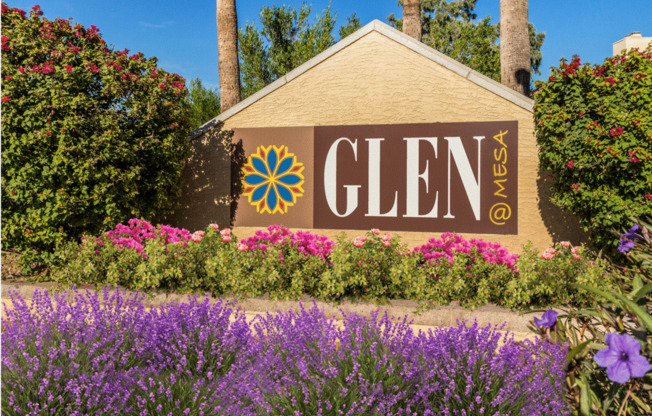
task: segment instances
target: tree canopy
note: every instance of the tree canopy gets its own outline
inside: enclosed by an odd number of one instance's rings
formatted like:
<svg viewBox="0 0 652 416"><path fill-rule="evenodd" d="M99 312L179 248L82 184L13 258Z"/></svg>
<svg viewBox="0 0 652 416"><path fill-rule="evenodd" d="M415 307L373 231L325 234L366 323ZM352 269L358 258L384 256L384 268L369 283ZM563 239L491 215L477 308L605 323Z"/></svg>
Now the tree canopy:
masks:
<svg viewBox="0 0 652 416"><path fill-rule="evenodd" d="M309 22L311 7L304 4L300 9L288 6L264 6L260 13L260 21L262 28L258 29L254 23L249 22L239 30L239 47L241 90L243 99L259 90L336 43L333 33L336 26L336 17L329 7L315 17L314 23ZM346 23L340 27L338 32L340 39L346 37L361 26L358 18L354 14L346 18Z"/></svg>
<svg viewBox="0 0 652 416"><path fill-rule="evenodd" d="M495 80L500 82L500 47L498 42L500 34L499 24L492 24L490 15L478 21L477 16L474 12L477 0L421 0L422 42L479 72ZM529 29L531 53L531 72L538 74L542 58L541 48L546 34L537 32L533 24L529 22ZM392 13L386 20L395 28L401 31L403 19L398 19ZM399 0L398 4L402 7L403 1Z"/></svg>
<svg viewBox="0 0 652 416"><path fill-rule="evenodd" d="M186 101L190 109L190 127L192 131L221 113L220 102L220 95L217 89L206 88L198 77L190 81L189 90Z"/></svg>

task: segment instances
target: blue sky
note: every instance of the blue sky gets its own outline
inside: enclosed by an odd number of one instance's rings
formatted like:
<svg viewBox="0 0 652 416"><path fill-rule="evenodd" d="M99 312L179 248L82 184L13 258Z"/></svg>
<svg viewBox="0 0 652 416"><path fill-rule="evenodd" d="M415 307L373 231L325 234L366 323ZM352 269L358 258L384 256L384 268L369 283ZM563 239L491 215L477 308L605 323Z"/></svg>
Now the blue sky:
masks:
<svg viewBox="0 0 652 416"><path fill-rule="evenodd" d="M205 85L215 89L219 85L218 74L217 35L215 17L215 0L156 1L148 0L17 0L6 2L10 6L28 10L35 4L40 4L47 18L64 17L87 26L96 25L107 43L121 50L126 48L133 52L143 52L147 57L156 56L159 60L159 66L167 71L179 73L188 79L199 77ZM634 31L639 31L644 36L652 36L652 0L529 0L529 19L539 32L546 32L541 69L542 74L534 79L547 78L550 66L557 66L561 57L571 58L576 53L582 58L582 62L599 63L612 54L612 44ZM402 11L395 0L315 0L311 1L267 0L236 0L239 25L243 26L248 20L259 25L259 12L263 5L288 5L298 7L303 3L312 4L313 15L324 10L329 3L333 12L337 14L337 28L355 11L363 25L375 19L386 22L387 15L393 13L400 18ZM479 19L489 16L495 24L499 19L499 0L477 0L476 12Z"/></svg>

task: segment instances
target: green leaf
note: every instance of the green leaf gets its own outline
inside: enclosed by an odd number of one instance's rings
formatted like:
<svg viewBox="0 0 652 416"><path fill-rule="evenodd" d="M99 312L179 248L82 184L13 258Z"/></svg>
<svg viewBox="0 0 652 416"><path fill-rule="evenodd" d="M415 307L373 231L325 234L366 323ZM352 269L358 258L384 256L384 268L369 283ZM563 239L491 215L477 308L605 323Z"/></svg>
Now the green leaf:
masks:
<svg viewBox="0 0 652 416"><path fill-rule="evenodd" d="M636 302L643 298L652 291L652 283L650 283L639 288L632 293L632 297L635 303Z"/></svg>
<svg viewBox="0 0 652 416"><path fill-rule="evenodd" d="M583 375L581 379L582 380L581 384L580 395L580 414L584 416L591 416L591 403L590 390L588 384Z"/></svg>
<svg viewBox="0 0 652 416"><path fill-rule="evenodd" d="M649 314L642 308L621 294L614 292L607 292L591 287L580 285L575 285L586 290L591 291L617 304L620 302L625 306L624 309L627 309L636 315L650 332L652 332L652 316Z"/></svg>
<svg viewBox="0 0 652 416"><path fill-rule="evenodd" d="M578 354L584 350L591 341L592 340L588 340L576 346L572 349L569 352L566 358L566 366L568 366L575 357Z"/></svg>

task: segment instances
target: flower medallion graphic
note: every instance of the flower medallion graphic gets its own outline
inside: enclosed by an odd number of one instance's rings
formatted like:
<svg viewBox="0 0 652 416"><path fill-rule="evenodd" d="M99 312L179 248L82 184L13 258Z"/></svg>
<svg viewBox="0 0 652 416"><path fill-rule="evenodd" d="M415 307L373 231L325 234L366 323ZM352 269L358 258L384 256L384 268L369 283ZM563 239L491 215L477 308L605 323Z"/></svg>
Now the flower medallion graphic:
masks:
<svg viewBox="0 0 652 416"><path fill-rule="evenodd" d="M244 176L242 180L244 189L243 196L248 196L248 202L255 207L258 213L286 213L288 208L296 203L297 198L303 195L304 191L302 187L304 180L303 172L304 168L303 163L297 162L295 154L289 152L286 146L272 146L259 146L255 153L251 154L243 168Z"/></svg>

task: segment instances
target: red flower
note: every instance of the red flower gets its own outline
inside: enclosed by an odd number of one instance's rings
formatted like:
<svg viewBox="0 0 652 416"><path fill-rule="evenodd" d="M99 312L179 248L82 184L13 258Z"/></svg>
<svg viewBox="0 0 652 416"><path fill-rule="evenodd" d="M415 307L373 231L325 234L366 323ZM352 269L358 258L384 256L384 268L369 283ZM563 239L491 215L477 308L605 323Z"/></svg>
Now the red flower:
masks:
<svg viewBox="0 0 652 416"><path fill-rule="evenodd" d="M90 70L89 71L97 73L99 72L99 68L95 65L94 64L86 69Z"/></svg>
<svg viewBox="0 0 652 416"><path fill-rule="evenodd" d="M66 72L70 73L74 71L73 70L72 66L67 64L65 67L66 71Z"/></svg>
<svg viewBox="0 0 652 416"><path fill-rule="evenodd" d="M608 81L610 85L613 85L615 83L615 79L614 81L613 77L609 77L606 79L607 83Z"/></svg>
<svg viewBox="0 0 652 416"><path fill-rule="evenodd" d="M583 111L579 113L579 117L581 117L586 113L584 112Z"/></svg>
<svg viewBox="0 0 652 416"><path fill-rule="evenodd" d="M26 230L25 233L25 235L28 235L32 233L32 231L28 230Z"/></svg>
<svg viewBox="0 0 652 416"><path fill-rule="evenodd" d="M610 129L610 132L611 136L615 136L614 137L622 134L624 130L624 128L622 127L617 127L613 129Z"/></svg>
<svg viewBox="0 0 652 416"><path fill-rule="evenodd" d="M3 102L8 102L12 99L11 98L7 96L3 96L1 100L0 101Z"/></svg>
<svg viewBox="0 0 652 416"><path fill-rule="evenodd" d="M549 81L554 82L556 81L556 77L552 76L550 76L549 79Z"/></svg>
<svg viewBox="0 0 652 416"><path fill-rule="evenodd" d="M165 83L160 83L160 88L163 89L167 86L166 85Z"/></svg>
<svg viewBox="0 0 652 416"><path fill-rule="evenodd" d="M652 201L652 195L650 194L645 194L645 196L647 199Z"/></svg>
<svg viewBox="0 0 652 416"><path fill-rule="evenodd" d="M567 163L568 168L573 168L574 163L572 160Z"/></svg>
<svg viewBox="0 0 652 416"><path fill-rule="evenodd" d="M6 75L5 78L6 80L10 80L14 77L11 75Z"/></svg>

